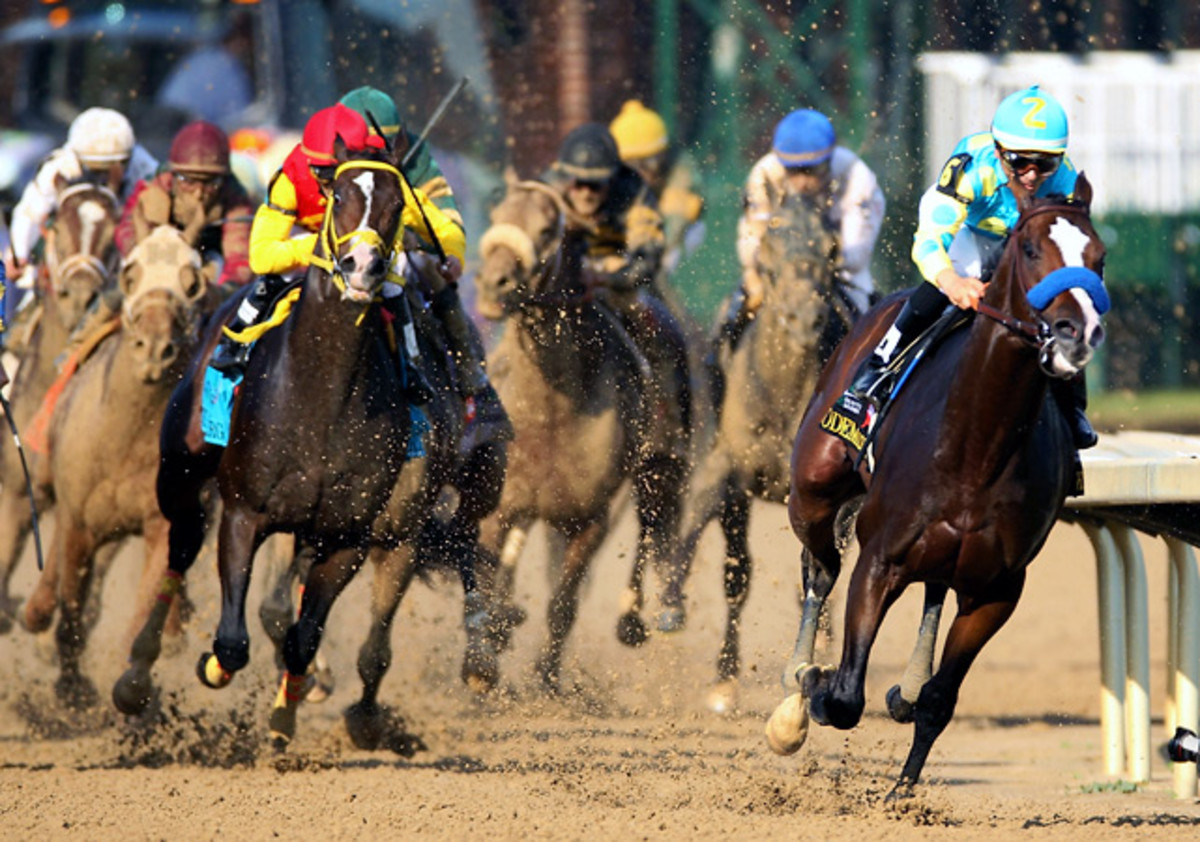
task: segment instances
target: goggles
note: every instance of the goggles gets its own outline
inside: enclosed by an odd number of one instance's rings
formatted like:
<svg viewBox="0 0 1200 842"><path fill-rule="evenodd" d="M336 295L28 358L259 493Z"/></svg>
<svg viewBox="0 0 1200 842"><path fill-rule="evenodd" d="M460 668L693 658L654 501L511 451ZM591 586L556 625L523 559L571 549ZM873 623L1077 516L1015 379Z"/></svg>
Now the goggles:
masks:
<svg viewBox="0 0 1200 842"><path fill-rule="evenodd" d="M584 190L595 193L599 193L604 191L608 185L608 181L598 181L574 179L571 185L572 189Z"/></svg>
<svg viewBox="0 0 1200 842"><path fill-rule="evenodd" d="M172 174L174 179L182 185L186 186L207 187L214 187L222 183L224 177L219 174L199 174L176 171Z"/></svg>
<svg viewBox="0 0 1200 842"><path fill-rule="evenodd" d="M336 163L327 165L311 165L311 169L315 177L320 181L326 183L332 182L336 175L337 167Z"/></svg>
<svg viewBox="0 0 1200 842"><path fill-rule="evenodd" d="M1016 151L996 147L1001 158L1010 169L1018 175L1022 175L1032 169L1041 175L1049 175L1055 172L1061 164L1062 154Z"/></svg>

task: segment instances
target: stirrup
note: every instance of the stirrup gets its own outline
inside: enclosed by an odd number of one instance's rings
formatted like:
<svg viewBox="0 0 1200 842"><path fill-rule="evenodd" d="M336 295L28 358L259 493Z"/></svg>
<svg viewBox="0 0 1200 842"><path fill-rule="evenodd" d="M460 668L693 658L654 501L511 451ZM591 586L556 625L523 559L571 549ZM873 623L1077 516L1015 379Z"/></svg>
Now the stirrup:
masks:
<svg viewBox="0 0 1200 842"><path fill-rule="evenodd" d="M232 372L244 369L248 363L251 347L249 343L242 343L223 335L214 350L209 360L209 366L220 372Z"/></svg>

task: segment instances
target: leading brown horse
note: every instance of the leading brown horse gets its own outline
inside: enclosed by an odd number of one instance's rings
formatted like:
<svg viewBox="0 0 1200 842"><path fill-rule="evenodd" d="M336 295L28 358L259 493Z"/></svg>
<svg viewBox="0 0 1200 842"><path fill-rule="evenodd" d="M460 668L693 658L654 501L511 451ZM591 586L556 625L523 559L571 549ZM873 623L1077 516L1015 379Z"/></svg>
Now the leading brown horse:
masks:
<svg viewBox="0 0 1200 842"><path fill-rule="evenodd" d="M893 705L894 716L915 718L915 737L893 794L906 794L916 784L933 743L952 718L962 681L977 654L1015 610L1028 566L1042 546L1075 480L1073 447L1067 424L1047 392L1051 377L1073 377L1086 365L1103 336L1099 317L1109 304L1101 279L1105 250L1089 218L1091 187L1081 174L1073 200L1018 197L1020 215L971 327L949 335L916 369L883 418L872 448L873 470L846 442L824 430L829 412L849 384L861 359L876 345L903 302L895 295L858 323L826 367L794 441L789 517L803 547L804 607L794 655L784 675L785 689L794 691L775 711L767 728L768 743L780 754L797 750L805 739L808 715L819 723L847 730L858 723L864 708L864 681L869 653L885 613L910 583L922 582L927 588L927 619L934 618L948 587L956 590L958 606L936 673L920 687L914 708ZM837 543L839 510L866 492L856 526L861 551L848 589L841 663L835 671L812 666L816 620L842 565Z"/></svg>
<svg viewBox="0 0 1200 842"><path fill-rule="evenodd" d="M376 298L387 276L391 251L409 194L402 184L397 153L382 159L349 156L339 139L335 145L338 163L328 208L312 261L289 318L257 340L234 404L227 447L205 442L200 430L201 383L217 333L210 331L203 349L173 396L162 423L158 501L169 523L169 570L162 587L162 605L169 605L185 572L195 560L205 533L204 490L214 476L223 502L217 543L223 606L211 654L202 656L198 672L205 685L223 688L248 662L250 651L245 604L254 552L268 535L287 531L315 552L298 618L288 631L284 648L286 674L271 715L271 731L278 745L290 741L307 669L314 657L332 604L362 563L372 535L372 526L389 499L404 461L411 422L404 391ZM138 713L150 702L150 668L157 657L164 610L157 606L132 648L129 669L113 689L114 702L123 712Z"/></svg>

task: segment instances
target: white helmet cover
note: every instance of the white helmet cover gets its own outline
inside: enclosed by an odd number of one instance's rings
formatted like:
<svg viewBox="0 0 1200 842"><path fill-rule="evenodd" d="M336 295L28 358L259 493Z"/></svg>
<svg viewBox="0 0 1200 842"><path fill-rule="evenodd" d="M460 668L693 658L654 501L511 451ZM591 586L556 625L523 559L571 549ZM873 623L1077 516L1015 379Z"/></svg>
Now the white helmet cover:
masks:
<svg viewBox="0 0 1200 842"><path fill-rule="evenodd" d="M104 164L124 161L130 157L135 141L132 127L126 117L112 109L93 107L84 111L76 117L70 126L66 145L86 164Z"/></svg>

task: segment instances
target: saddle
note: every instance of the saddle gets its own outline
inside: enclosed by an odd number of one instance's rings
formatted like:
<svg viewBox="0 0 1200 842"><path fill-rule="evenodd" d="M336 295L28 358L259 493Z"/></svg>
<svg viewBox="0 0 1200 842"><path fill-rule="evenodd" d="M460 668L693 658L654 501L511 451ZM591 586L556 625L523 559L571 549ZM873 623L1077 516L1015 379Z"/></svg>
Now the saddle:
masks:
<svg viewBox="0 0 1200 842"><path fill-rule="evenodd" d="M914 371L930 349L936 347L945 337L974 320L974 312L948 306L933 324L920 334L911 344L897 352L885 369L872 393L878 400L865 401L846 391L827 411L820 427L830 434L841 439L858 452L855 464L856 470L865 457L868 461L868 467L872 470L874 460L871 447L880 423Z"/></svg>

